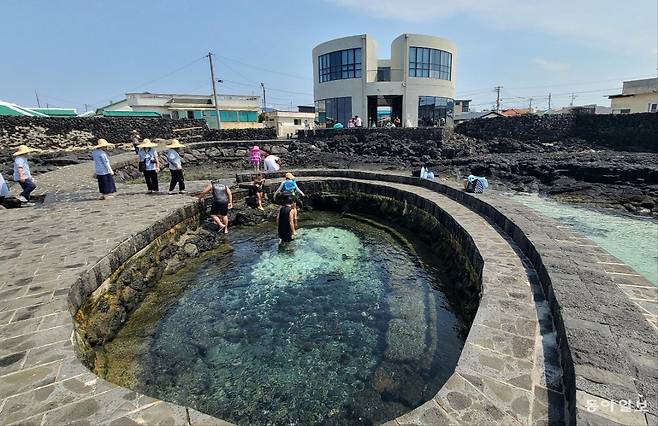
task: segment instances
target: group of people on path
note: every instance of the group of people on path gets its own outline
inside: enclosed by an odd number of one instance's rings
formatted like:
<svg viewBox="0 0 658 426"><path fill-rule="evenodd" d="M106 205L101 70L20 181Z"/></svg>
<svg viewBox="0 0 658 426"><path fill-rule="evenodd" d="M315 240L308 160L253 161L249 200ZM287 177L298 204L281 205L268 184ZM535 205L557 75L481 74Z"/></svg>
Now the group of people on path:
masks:
<svg viewBox="0 0 658 426"><path fill-rule="evenodd" d="M296 234L299 196L306 196L298 185L292 173L286 173L285 177L274 193L274 200L280 199L282 204L277 214L278 233L282 243L292 242ZM146 137L140 143L138 132L134 129L131 133L131 141L136 154L139 158L138 169L143 173L149 194L159 193L158 176L161 166L156 144ZM101 137L92 148L91 155L94 167L94 177L97 181L102 200L111 199L117 191L114 175L108 152L114 145ZM200 200L211 192L213 200L210 212L211 218L221 232L228 233L229 221L227 211L233 207L233 195L228 185L218 181L211 181L198 196ZM265 151L254 145L249 151L250 164L255 170L252 193L256 200L257 209L263 210L264 191L265 179L261 171L270 172L280 171L280 158ZM31 206L30 195L36 188L36 183L31 174L27 155L37 150L21 144L14 153L13 180L21 186L22 192L16 197L24 206ZM174 138L166 147L166 156L171 176L169 194L174 194L177 185L180 194L186 193L181 156L179 150L186 146ZM0 172L0 202L11 195L4 178Z"/></svg>

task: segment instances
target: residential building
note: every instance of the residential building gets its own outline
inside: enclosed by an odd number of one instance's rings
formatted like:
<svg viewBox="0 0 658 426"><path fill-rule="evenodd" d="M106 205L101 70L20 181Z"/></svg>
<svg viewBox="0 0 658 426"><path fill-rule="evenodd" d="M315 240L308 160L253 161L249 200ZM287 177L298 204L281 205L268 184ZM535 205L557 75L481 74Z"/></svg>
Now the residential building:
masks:
<svg viewBox="0 0 658 426"><path fill-rule="evenodd" d="M403 34L392 41L390 59L377 59L377 42L366 34L330 40L315 47L312 52L314 76L314 97L316 109L316 118L320 125L330 125L338 121L346 126L349 118L358 115L366 126L384 122L386 118L391 119L399 118L402 124L409 122L413 126L453 126L456 71L456 46L451 41L433 36L413 34Z"/></svg>
<svg viewBox="0 0 658 426"><path fill-rule="evenodd" d="M37 107L38 108L30 107L24 107L10 102L0 101L0 116L16 116L39 117L74 117L78 115L76 108L61 108L49 107L45 108Z"/></svg>
<svg viewBox="0 0 658 426"><path fill-rule="evenodd" d="M658 112L658 78L624 81L623 84L622 93L608 96L611 101L612 114L640 113L645 112Z"/></svg>
<svg viewBox="0 0 658 426"><path fill-rule="evenodd" d="M599 114L611 114L612 110L610 107L593 104L586 104L588 105L570 106L566 107L556 110L552 110L550 114Z"/></svg>
<svg viewBox="0 0 658 426"><path fill-rule="evenodd" d="M505 117L506 116L496 111L482 111L478 112L474 111L470 111L468 112L460 113L456 113L454 119L454 123L457 124L474 119L478 119L482 118L485 119L501 117Z"/></svg>
<svg viewBox="0 0 658 426"><path fill-rule="evenodd" d="M277 132L277 137L283 137L296 134L297 130L302 130L304 127L304 122L307 121L310 125L314 125L315 116L315 112L291 111L273 111L263 113L263 125L266 127L276 128Z"/></svg>
<svg viewBox="0 0 658 426"><path fill-rule="evenodd" d="M469 112L470 110L470 104L471 100L464 100L457 99L455 102L454 110L455 114Z"/></svg>
<svg viewBox="0 0 658 426"><path fill-rule="evenodd" d="M504 109L499 112L504 116L510 117L515 116L531 114L533 113L533 110L529 108L511 108L507 109Z"/></svg>
<svg viewBox="0 0 658 426"><path fill-rule="evenodd" d="M112 103L97 110L97 115L113 117L126 116L153 117L159 117L175 119L205 119L210 127L217 128L216 113L212 95L168 94L141 92L126 93L126 98L120 101ZM257 121L260 110L260 96L217 94L217 101L220 114L221 129L242 128L259 128L264 126Z"/></svg>

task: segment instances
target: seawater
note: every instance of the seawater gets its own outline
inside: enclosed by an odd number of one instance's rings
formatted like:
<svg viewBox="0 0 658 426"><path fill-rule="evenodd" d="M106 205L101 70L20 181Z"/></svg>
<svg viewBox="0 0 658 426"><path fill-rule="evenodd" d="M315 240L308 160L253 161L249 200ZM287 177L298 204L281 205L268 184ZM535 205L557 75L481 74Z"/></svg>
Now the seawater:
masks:
<svg viewBox="0 0 658 426"><path fill-rule="evenodd" d="M395 418L432 398L454 370L463 345L463 323L455 316L441 288L448 284L428 261L384 230L333 214L314 213L312 219L304 222L296 241L284 247L278 245L275 229L271 224L232 230L227 242L231 250L220 257L213 257L178 278L186 281L185 289L154 327L139 323L137 329L151 330L149 350L135 359L141 373L133 389L241 424L372 424Z"/></svg>
<svg viewBox="0 0 658 426"><path fill-rule="evenodd" d="M516 193L510 195L514 200L532 208L547 216L565 224L569 225L589 238L611 254L623 261L654 284L658 285L658 221L652 218L646 218L602 211L563 203L533 194Z"/></svg>

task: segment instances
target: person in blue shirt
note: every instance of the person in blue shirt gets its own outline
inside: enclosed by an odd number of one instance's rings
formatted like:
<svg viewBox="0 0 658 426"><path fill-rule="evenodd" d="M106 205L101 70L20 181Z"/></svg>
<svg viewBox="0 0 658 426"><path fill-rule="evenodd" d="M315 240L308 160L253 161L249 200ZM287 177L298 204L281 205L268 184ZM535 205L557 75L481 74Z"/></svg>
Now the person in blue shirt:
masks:
<svg viewBox="0 0 658 426"><path fill-rule="evenodd" d="M17 150L13 155L15 158L13 168L13 179L20 184L22 191L17 199L26 205L34 205L28 201L30 201L30 195L36 188L36 184L32 177L26 155L37 150L30 148L25 145L20 145Z"/></svg>
<svg viewBox="0 0 658 426"><path fill-rule="evenodd" d="M99 192L101 193L101 199L103 200L112 198L114 193L116 192L116 187L114 177L114 173L111 167L108 155L106 150L114 145L101 138L93 148L92 153L92 157L94 164L94 175L98 181Z"/></svg>
<svg viewBox="0 0 658 426"><path fill-rule="evenodd" d="M171 175L171 181L169 187L169 195L175 194L174 189L178 183L179 188L179 193L182 194L186 193L182 164L182 160L178 149L184 148L186 146L180 143L177 139L173 139L171 144L166 146L168 150L166 155Z"/></svg>
<svg viewBox="0 0 658 426"><path fill-rule="evenodd" d="M157 173L160 171L160 163L157 151L155 148L158 145L152 142L147 137L138 146L139 150L138 153L140 161L140 165L139 169L143 172L149 195L150 194L159 192L158 179Z"/></svg>
<svg viewBox="0 0 658 426"><path fill-rule="evenodd" d="M293 174L289 172L285 174L285 180L281 183L277 189L274 194L275 201L277 197L280 193L285 197L290 197L292 200L292 207L295 211L294 218L295 216L295 224L296 226L297 210L297 204L299 201L299 195L304 196L305 195L298 185Z"/></svg>

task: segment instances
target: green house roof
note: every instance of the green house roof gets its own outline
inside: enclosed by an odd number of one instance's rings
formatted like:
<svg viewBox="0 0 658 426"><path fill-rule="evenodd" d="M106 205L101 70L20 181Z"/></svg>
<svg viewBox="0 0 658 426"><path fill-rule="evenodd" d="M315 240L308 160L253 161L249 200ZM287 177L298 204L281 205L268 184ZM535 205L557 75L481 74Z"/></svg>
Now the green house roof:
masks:
<svg viewBox="0 0 658 426"><path fill-rule="evenodd" d="M108 117L149 117L158 118L162 115L156 112L146 111L103 111L103 116Z"/></svg>
<svg viewBox="0 0 658 426"><path fill-rule="evenodd" d="M72 108L30 108L31 111L37 112L53 117L73 117L78 115L76 109Z"/></svg>
<svg viewBox="0 0 658 426"><path fill-rule="evenodd" d="M33 116L46 117L46 115L42 113L30 110L30 109L22 107L18 105L14 104L8 102L0 101L0 116Z"/></svg>

